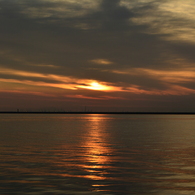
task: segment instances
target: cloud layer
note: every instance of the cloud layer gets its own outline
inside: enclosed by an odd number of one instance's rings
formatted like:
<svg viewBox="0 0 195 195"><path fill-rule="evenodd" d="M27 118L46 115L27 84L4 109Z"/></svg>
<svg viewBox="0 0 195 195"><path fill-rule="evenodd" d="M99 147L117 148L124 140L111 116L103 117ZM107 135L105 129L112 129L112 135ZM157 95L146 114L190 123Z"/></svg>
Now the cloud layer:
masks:
<svg viewBox="0 0 195 195"><path fill-rule="evenodd" d="M152 0L93 0L58 0L54 1L48 0L36 0L32 1L18 0L0 0L0 23L3 27L0 33L0 85L1 97L9 97L9 99L2 99L2 109L15 109L21 100L20 93L24 97L32 93L38 109L43 97L48 98L48 102L52 101L52 107L76 106L90 103L91 107L99 108L116 107L128 107L135 110L193 110L195 105L190 103L195 93L195 30L195 17L193 13L195 6L194 0L179 1L175 0L166 1ZM24 109L30 105L27 97ZM43 107L49 107L51 103L44 103Z"/></svg>

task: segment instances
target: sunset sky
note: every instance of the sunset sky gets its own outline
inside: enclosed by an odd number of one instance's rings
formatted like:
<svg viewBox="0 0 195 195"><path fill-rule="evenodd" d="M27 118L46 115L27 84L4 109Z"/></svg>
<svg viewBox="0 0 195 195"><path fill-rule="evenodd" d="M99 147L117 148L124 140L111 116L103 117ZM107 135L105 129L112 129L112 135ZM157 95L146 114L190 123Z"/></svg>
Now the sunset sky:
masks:
<svg viewBox="0 0 195 195"><path fill-rule="evenodd" d="M85 110L102 111L195 111L195 0L189 0L61 0L0 0L0 111L17 110L30 111L81 111Z"/></svg>

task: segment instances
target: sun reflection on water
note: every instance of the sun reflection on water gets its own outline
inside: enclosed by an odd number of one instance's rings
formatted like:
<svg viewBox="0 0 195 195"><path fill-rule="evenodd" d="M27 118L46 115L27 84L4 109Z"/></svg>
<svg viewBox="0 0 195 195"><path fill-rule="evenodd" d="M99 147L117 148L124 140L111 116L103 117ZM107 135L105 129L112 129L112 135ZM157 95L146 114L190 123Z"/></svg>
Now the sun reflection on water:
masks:
<svg viewBox="0 0 195 195"><path fill-rule="evenodd" d="M108 133L105 130L105 119L99 115L93 115L89 117L88 130L86 133L86 139L83 143L84 153L85 153L84 158L84 162L83 167L89 174L85 176L90 179L93 180L105 180L107 177L107 169L112 160L111 161L111 156L114 150L110 148L107 142L108 137Z"/></svg>

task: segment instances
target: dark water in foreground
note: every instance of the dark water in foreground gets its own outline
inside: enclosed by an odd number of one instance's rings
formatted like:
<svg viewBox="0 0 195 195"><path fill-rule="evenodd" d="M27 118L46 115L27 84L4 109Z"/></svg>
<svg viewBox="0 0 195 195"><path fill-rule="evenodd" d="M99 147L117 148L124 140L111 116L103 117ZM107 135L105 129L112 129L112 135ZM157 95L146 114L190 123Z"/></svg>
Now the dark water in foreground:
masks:
<svg viewBox="0 0 195 195"><path fill-rule="evenodd" d="M0 195L54 195L73 194L86 195L90 194L125 195L162 195L195 194L195 115L45 115L38 115L34 114L30 115L22 115L0 114Z"/></svg>

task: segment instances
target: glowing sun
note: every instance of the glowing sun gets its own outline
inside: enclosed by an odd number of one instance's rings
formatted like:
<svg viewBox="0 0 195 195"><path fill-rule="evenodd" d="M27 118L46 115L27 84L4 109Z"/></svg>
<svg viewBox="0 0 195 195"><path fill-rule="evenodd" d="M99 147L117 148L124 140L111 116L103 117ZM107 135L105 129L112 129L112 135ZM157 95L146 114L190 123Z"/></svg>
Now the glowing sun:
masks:
<svg viewBox="0 0 195 195"><path fill-rule="evenodd" d="M90 82L89 89L96 90L105 90L109 89L109 87L98 83L99 82L92 82L91 84Z"/></svg>
<svg viewBox="0 0 195 195"><path fill-rule="evenodd" d="M89 89L93 90L106 91L113 89L112 88L112 87L102 84L101 84L96 81L92 81L90 82L85 86L78 86L81 88Z"/></svg>

